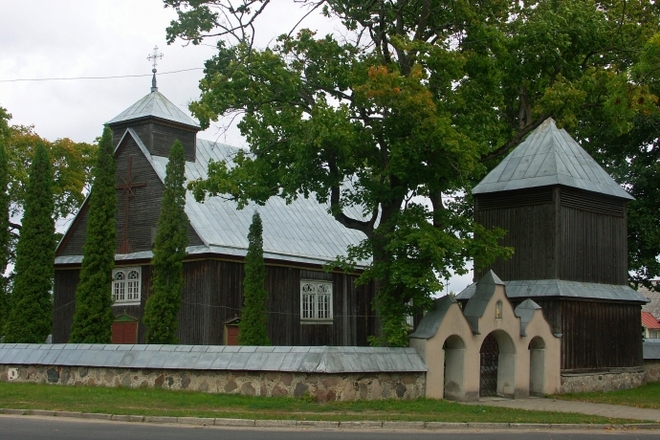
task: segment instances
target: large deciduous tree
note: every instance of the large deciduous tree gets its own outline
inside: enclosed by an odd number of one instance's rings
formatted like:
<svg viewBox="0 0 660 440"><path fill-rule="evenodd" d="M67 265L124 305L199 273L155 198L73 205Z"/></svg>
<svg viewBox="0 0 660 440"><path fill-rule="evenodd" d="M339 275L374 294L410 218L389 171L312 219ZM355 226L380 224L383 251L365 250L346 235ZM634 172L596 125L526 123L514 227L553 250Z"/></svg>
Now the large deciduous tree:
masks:
<svg viewBox="0 0 660 440"><path fill-rule="evenodd" d="M300 0L301 5L318 9L334 20L335 35L318 36L306 29L282 35L270 48L255 47L254 32L273 4L267 0L228 0L198 1L164 0L165 4L176 9L179 17L168 29L169 42L179 37L197 44L206 38L218 38L218 54L207 61L199 100L190 106L204 127L221 115L241 113L240 129L250 145L251 153L238 153L233 169L220 162L209 165L209 178L193 186L196 196L230 194L243 207L250 200L263 203L270 197L312 197L329 204L332 215L344 226L362 231L367 238L349 251L346 264L369 257L373 260L361 280L375 279L379 288L377 304L383 330L380 342L393 345L407 344L404 316L410 304L426 308L431 294L440 288L438 278L465 271L465 262L472 257L482 266L511 253L497 245L503 231L488 231L473 223L462 197L482 175L550 115L576 135L588 132L582 128L606 125L620 134L630 131L636 114L655 111L655 97L647 86L634 80L629 70L638 62L641 48L658 28L658 6L646 0L618 1L565 0L513 1L454 1L406 0L369 2L354 0ZM363 216L351 214L357 207Z"/></svg>
<svg viewBox="0 0 660 440"><path fill-rule="evenodd" d="M153 272L151 292L145 307L144 322L147 328L147 343L177 344L178 313L181 305L181 297L184 285L183 272L183 260L186 254L186 249L188 242L187 230L188 220L185 210L185 163L183 146L180 141L176 140L171 149L166 170L165 184L160 215L158 221L153 254Z"/></svg>
<svg viewBox="0 0 660 440"><path fill-rule="evenodd" d="M28 183L26 188L24 212L21 231L16 250L15 277L10 302L10 310L6 323L5 342L43 343L52 330L52 301L51 294L54 271L55 241L53 213L54 205L52 190L53 184L53 172L46 148L43 144L37 144L35 155L30 167Z"/></svg>
<svg viewBox="0 0 660 440"><path fill-rule="evenodd" d="M248 235L248 249L245 261L245 276L243 284L243 291L244 303L241 312L241 320L239 324L239 331L238 341L240 345L249 345L262 346L271 345L267 333L267 313L266 302L269 294L265 288L266 273L263 255L263 228L260 214L254 212Z"/></svg>
<svg viewBox="0 0 660 440"><path fill-rule="evenodd" d="M76 305L69 341L75 343L110 343L112 336L112 324L114 317L112 310L113 299L111 290L116 244L115 216L117 209L117 198L115 186L115 161L111 130L106 126L99 144L97 161L94 170L94 180L89 199L88 221L83 252L83 258L80 274L80 280L76 289Z"/></svg>

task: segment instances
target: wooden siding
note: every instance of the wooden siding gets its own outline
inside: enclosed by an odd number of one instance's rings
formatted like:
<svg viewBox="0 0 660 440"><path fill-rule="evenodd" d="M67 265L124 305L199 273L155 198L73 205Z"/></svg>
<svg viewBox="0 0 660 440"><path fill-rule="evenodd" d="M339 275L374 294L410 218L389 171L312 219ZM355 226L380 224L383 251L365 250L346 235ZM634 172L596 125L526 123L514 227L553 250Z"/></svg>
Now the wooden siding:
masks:
<svg viewBox="0 0 660 440"><path fill-rule="evenodd" d="M267 264L266 288L269 292L268 307L268 333L273 345L368 345L368 337L375 333L377 324L372 302L374 291L372 285L356 287L354 283L356 276L271 264ZM241 315L244 266L243 261L227 261L210 258L184 262L184 289L179 317L179 326L177 335L181 344L219 345L223 343L225 323ZM323 279L333 282L333 324L316 324L300 323L300 279ZM58 343L67 341L75 307L75 290L79 274L79 269L69 270L57 268L55 278L55 307L53 340ZM112 306L116 317L126 315L139 321L138 330L138 343L145 343L145 328L141 321L145 303L150 294L152 267L142 265L142 305ZM129 267L137 265L123 262L122 267Z"/></svg>
<svg viewBox="0 0 660 440"><path fill-rule="evenodd" d="M164 186L160 179L140 150L133 138L129 136L124 141L115 154L117 166L117 170L115 182L117 186L124 184L127 175L128 157L132 154L132 167L131 178L134 183L146 183L146 185L133 189L133 196L129 200L129 241L134 251L147 251L152 249L154 232L160 211ZM88 219L88 208L85 204L65 236L57 252L57 256L82 255ZM120 249L124 233L125 205L126 193L118 188L117 193L117 213L115 218L117 233L117 249ZM204 245L202 241L189 223L188 228L189 246Z"/></svg>
<svg viewBox="0 0 660 440"><path fill-rule="evenodd" d="M627 224L625 214L625 202L614 199L591 197L588 193L563 190L561 194L560 221L561 226L559 247L562 251L559 261L558 278L575 281L622 285L627 284Z"/></svg>
<svg viewBox="0 0 660 440"><path fill-rule="evenodd" d="M509 194L502 195L503 200L499 199L498 195L476 197L475 221L488 229L496 227L503 229L508 232L501 241L502 245L514 248L514 256L508 260L498 260L490 268L476 268L476 279L480 279L491 268L502 280L529 279L546 279L555 278L555 209L552 203L552 194L539 197L528 192L520 192L518 199Z"/></svg>
<svg viewBox="0 0 660 440"><path fill-rule="evenodd" d="M562 338L562 371L602 370L624 367L639 367L643 366L641 322L640 306L635 304L569 301L562 301L561 306Z"/></svg>
<svg viewBox="0 0 660 440"><path fill-rule="evenodd" d="M498 276L505 280L536 279L561 279L573 281L623 285L627 283L627 223L625 213L625 201L618 199L562 187L538 188L538 193L529 190L479 195L475 197L475 217L477 222L488 228L498 227L508 231L500 244L514 248L514 256L509 260L495 262L490 268L477 268L476 273L477 280L492 268Z"/></svg>
<svg viewBox="0 0 660 440"><path fill-rule="evenodd" d="M169 124L167 122L151 118L134 121L130 121L112 126L113 136L113 144L116 148L124 135L127 128L132 128L150 153L157 156L169 157L169 152L172 145L176 139L180 140L184 147L184 156L186 161L194 162L196 158L196 129L181 126L177 124Z"/></svg>

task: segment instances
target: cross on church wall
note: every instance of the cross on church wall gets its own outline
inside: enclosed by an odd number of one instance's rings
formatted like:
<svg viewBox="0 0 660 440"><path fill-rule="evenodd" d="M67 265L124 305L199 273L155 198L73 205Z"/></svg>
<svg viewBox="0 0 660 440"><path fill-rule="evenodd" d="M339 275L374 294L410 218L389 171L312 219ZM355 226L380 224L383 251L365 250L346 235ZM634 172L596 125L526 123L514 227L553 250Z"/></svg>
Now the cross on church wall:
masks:
<svg viewBox="0 0 660 440"><path fill-rule="evenodd" d="M133 248L130 243L129 238L129 225L130 199L135 196L135 188L147 186L147 182L132 182L132 160L133 156L132 154L127 157L127 170L126 177L122 179L124 184L116 186L116 189L124 191L124 215L123 236L121 244L118 252L123 254L133 252Z"/></svg>

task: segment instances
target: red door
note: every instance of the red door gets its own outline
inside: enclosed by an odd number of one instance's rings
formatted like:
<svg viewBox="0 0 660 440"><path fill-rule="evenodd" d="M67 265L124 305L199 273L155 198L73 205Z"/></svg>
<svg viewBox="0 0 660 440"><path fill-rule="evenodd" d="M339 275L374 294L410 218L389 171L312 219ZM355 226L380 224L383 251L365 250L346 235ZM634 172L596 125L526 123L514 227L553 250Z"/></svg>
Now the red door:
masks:
<svg viewBox="0 0 660 440"><path fill-rule="evenodd" d="M137 344L137 321L131 322L113 322L112 327L112 344Z"/></svg>

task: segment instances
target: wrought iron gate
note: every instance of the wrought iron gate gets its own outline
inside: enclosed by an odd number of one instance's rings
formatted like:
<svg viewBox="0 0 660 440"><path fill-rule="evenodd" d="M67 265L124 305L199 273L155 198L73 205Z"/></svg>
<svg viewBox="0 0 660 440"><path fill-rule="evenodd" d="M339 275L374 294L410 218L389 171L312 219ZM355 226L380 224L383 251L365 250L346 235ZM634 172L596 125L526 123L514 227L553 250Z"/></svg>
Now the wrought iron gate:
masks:
<svg viewBox="0 0 660 440"><path fill-rule="evenodd" d="M495 337L491 332L485 339L480 350L480 391L479 393L480 397L495 396L497 395L497 380L498 372L499 346Z"/></svg>

